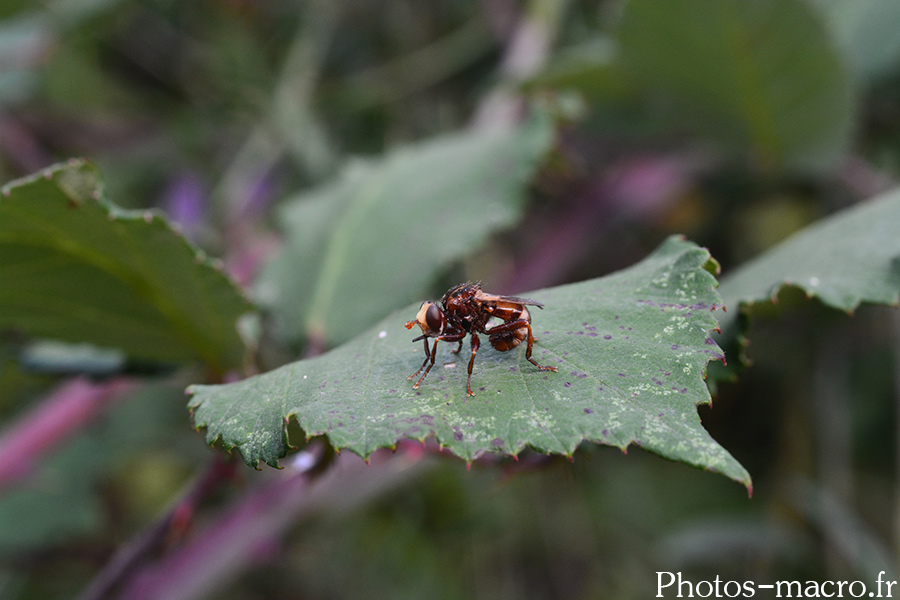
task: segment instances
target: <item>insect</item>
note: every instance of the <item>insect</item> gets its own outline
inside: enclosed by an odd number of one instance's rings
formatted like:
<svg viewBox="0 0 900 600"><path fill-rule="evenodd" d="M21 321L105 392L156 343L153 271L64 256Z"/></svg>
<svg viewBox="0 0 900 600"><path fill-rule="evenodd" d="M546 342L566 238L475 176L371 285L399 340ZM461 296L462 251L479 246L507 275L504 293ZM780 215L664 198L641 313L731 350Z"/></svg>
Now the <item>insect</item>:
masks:
<svg viewBox="0 0 900 600"><path fill-rule="evenodd" d="M475 356L480 346L479 333L487 335L491 346L502 352L508 351L526 341L526 359L542 371L557 371L557 367L540 365L531 357L534 340L531 324L531 315L527 306L535 306L542 309L544 305L534 299L488 294L482 291L480 284L464 283L453 287L444 294L440 305L427 301L422 304L414 320L404 323L407 330L418 324L423 333L411 341L424 340L425 358L420 368L407 378L411 380L422 374L412 388L417 389L434 365L438 341L458 342L458 347L451 352L460 353L465 335L471 335L471 357L468 364L467 394L472 397L471 378ZM435 339L433 345L429 349L429 338Z"/></svg>

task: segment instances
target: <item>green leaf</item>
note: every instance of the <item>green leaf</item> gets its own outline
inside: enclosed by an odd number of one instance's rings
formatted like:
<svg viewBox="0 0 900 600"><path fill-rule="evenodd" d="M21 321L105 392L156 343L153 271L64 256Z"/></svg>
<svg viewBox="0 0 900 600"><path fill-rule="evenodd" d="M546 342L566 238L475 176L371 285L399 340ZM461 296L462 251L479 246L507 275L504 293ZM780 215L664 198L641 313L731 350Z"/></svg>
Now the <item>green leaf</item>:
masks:
<svg viewBox="0 0 900 600"><path fill-rule="evenodd" d="M261 301L272 308L276 331L288 340L311 339L332 344L345 341L396 307L426 292L436 272L480 246L490 233L510 226L519 218L528 183L553 140L553 128L546 118L540 117L515 130L500 132L476 132L444 137L393 152L381 162L353 162L335 183L296 198L283 209L279 218L286 232L286 248L265 270L257 289Z"/></svg>
<svg viewBox="0 0 900 600"><path fill-rule="evenodd" d="M808 226L780 244L770 249L722 279L720 291L728 307L737 309L744 305L773 300L784 285L795 286L805 291L808 296L819 298L825 305L850 312L863 302L897 305L900 300L900 189L896 189ZM730 325L737 316L738 310L731 310L722 321L723 326Z"/></svg>
<svg viewBox="0 0 900 600"><path fill-rule="evenodd" d="M346 448L364 457L381 447L391 447L404 437L422 440L434 435L445 448L469 461L487 452L515 455L528 445L542 452L571 455L584 440L625 448L632 443L668 458L715 471L750 486L749 474L702 428L695 406L710 399L704 380L707 363L723 356L709 334L718 325L711 311L721 303L714 278L706 268L713 264L707 251L673 237L641 263L607 277L528 293L547 308L533 311L534 357L540 363L559 367L559 373L539 371L525 360L523 348L502 354L482 344L471 379L475 397L465 396L467 353L451 355L452 344L440 344L437 364L417 391L406 378L420 366L424 357L421 343L409 343L415 333L404 330L403 321L414 318L418 303L390 316L349 343L318 357L296 362L259 376L226 385L194 385L189 388L196 426L207 428L207 441L222 440L226 448L238 448L248 464L256 466L260 460L274 466L287 451L286 422L294 416L308 436L325 434L337 449Z"/></svg>
<svg viewBox="0 0 900 600"><path fill-rule="evenodd" d="M828 34L809 3L799 0L683 0L676 5L658 0L632 0L625 5L619 36L623 64L634 81L662 98L655 109L672 110L672 118L695 131L741 147L751 147L766 161L819 165L837 158L848 144L853 120L852 90L848 73Z"/></svg>
<svg viewBox="0 0 900 600"><path fill-rule="evenodd" d="M623 72L618 45L608 37L598 36L578 45L558 51L548 66L539 74L524 84L526 88L541 87L551 87L561 89L575 89L583 93L592 103L617 103L624 102L635 103L637 99L635 91L628 81L627 74Z"/></svg>
<svg viewBox="0 0 900 600"><path fill-rule="evenodd" d="M54 34L47 20L34 16L19 16L0 20L0 56L7 57L0 66L0 106L16 102L24 102L37 86L36 62L35 57L40 49L50 45Z"/></svg>
<svg viewBox="0 0 900 600"><path fill-rule="evenodd" d="M820 6L827 21L844 50L846 60L860 79L871 81L892 76L900 63L900 30L896 27L900 19L900 4L894 0L860 0L856 2L846 2L842 0L819 0L816 4Z"/></svg>
<svg viewBox="0 0 900 600"><path fill-rule="evenodd" d="M180 362L200 360L219 371L240 366L245 349L236 329L236 320L251 307L227 276L171 227L164 217L154 212L122 210L106 200L97 170L84 161L74 160L0 188L0 330L13 329L28 335L119 349L131 357L145 360Z"/></svg>

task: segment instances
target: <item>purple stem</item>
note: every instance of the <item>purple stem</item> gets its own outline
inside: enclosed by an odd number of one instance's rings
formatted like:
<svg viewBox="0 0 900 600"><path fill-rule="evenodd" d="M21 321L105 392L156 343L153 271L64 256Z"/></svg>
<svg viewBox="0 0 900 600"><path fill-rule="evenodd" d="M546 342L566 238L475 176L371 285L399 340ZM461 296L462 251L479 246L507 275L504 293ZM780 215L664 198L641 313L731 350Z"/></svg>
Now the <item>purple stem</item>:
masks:
<svg viewBox="0 0 900 600"><path fill-rule="evenodd" d="M217 452L211 465L196 479L175 506L140 534L118 549L81 595L78 600L97 600L109 598L112 592L134 573L136 568L145 561L147 557L158 551L168 542L183 538L188 530L198 506L235 475L236 461Z"/></svg>
<svg viewBox="0 0 900 600"><path fill-rule="evenodd" d="M689 186L691 180L704 163L693 156L686 159L663 155L657 156L647 155L624 157L605 169L603 173L585 184L544 228L542 233L537 234L531 251L525 253L513 272L496 287L503 293L513 293L559 283L569 269L583 258L584 249L606 230L611 222L621 223L623 219L658 214L667 210L669 204Z"/></svg>
<svg viewBox="0 0 900 600"><path fill-rule="evenodd" d="M126 391L135 386L131 380L115 379L98 385L80 378L65 383L0 433L0 494L32 473L43 457L87 425L105 410Z"/></svg>
<svg viewBox="0 0 900 600"><path fill-rule="evenodd" d="M259 562L270 557L273 548L278 548L285 531L294 523L319 511L342 511L371 500L374 495L393 488L420 471L423 453L389 454L377 453L369 465L354 455L339 455L324 473L313 479L316 465L304 464L300 472L294 467L277 472L266 473L266 481L244 495L185 544L135 575L123 588L119 597L131 600L173 600L209 597L214 591L223 589ZM300 464L306 453L301 452L293 464Z"/></svg>
<svg viewBox="0 0 900 600"><path fill-rule="evenodd" d="M200 177L194 172L186 171L175 178L168 186L164 193L164 204L166 212L172 220L178 223L186 238L193 239L204 223L208 200L207 194Z"/></svg>

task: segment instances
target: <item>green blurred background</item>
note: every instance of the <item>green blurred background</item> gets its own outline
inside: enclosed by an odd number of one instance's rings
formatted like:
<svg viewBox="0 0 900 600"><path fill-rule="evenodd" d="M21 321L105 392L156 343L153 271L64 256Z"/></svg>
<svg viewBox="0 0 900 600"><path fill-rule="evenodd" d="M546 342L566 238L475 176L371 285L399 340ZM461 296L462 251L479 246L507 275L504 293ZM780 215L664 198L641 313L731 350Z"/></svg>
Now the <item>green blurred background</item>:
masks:
<svg viewBox="0 0 900 600"><path fill-rule="evenodd" d="M682 233L710 249L725 273L805 225L892 187L900 165L900 3L887 0L636 1L449 1L115 0L3 1L0 5L0 181L6 182L72 156L88 157L102 169L111 199L127 207L162 207L192 241L224 260L228 271L247 288L279 243L272 211L288 196L330 181L352 156L378 157L390 149L459 130L508 127L536 105L558 120L557 146L532 185L528 209L516 227L497 234L435 282L480 278L498 291L515 292L603 275L639 260L671 232ZM880 569L896 580L900 522L897 414L900 321L892 308L863 306L850 318L787 290L777 304L754 307L748 335L753 368L718 386L713 406L699 409L709 431L753 474L754 497L730 480L641 452L586 446L572 460L527 456L517 464L495 461L466 468L460 461L439 459L414 478L359 502L353 510L300 519L232 577L201 590L218 598L643 598L655 596L656 571L682 571L686 580L873 580ZM201 374L181 371L156 377L43 464L40 483L0 495L0 597L76 597L122 545L155 521L213 454L190 424L182 389ZM59 380L21 367L18 340L0 338L0 415L6 424ZM239 468L238 482L204 504L210 515L276 473ZM285 361L291 352L275 345L262 353L265 368Z"/></svg>

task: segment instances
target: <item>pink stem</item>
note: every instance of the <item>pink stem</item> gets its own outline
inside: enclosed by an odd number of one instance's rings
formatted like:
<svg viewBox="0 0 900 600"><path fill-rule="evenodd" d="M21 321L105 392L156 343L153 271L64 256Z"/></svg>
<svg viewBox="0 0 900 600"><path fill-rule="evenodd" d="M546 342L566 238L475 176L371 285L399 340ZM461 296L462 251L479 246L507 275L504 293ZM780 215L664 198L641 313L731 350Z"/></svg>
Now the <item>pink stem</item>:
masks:
<svg viewBox="0 0 900 600"><path fill-rule="evenodd" d="M84 427L126 390L132 388L133 382L123 379L117 379L98 384L80 378L66 382L0 433L0 494L32 473L43 457Z"/></svg>

